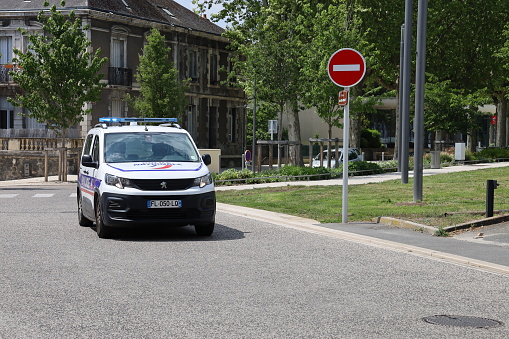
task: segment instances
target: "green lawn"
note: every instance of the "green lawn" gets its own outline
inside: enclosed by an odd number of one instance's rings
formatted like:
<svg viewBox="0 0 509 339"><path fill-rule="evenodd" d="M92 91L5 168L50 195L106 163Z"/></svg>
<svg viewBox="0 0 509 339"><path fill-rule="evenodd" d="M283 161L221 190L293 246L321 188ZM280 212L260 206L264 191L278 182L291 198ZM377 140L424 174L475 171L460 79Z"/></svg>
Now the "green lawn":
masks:
<svg viewBox="0 0 509 339"><path fill-rule="evenodd" d="M349 221L369 221L380 216L386 216L409 220L432 226L448 226L483 218L485 216L466 213L459 213L445 217L444 213L484 211L486 202L486 180L497 180L500 185L495 191L495 210L509 209L509 168L498 168L423 177L423 202L413 204L413 182L411 178L408 184L402 184L399 179L381 183L349 186ZM218 202L249 207L305 217L317 220L323 223L341 222L342 200L342 186L286 186L279 188L261 188L257 189L220 191L216 192Z"/></svg>

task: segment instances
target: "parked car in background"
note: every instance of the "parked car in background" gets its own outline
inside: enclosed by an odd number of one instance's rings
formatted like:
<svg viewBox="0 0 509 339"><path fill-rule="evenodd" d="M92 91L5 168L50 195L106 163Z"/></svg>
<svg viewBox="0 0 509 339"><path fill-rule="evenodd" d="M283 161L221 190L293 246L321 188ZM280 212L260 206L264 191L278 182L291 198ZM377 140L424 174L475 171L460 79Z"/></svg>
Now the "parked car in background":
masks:
<svg viewBox="0 0 509 339"><path fill-rule="evenodd" d="M359 149L355 148L349 148L348 157L348 161L362 161L362 155ZM331 168L334 168L336 164L335 155L336 157L336 151L338 152L338 167L343 161L343 149L338 150L332 150L331 155ZM324 150L322 153L323 157L323 167L328 167L328 150ZM320 153L313 158L312 167L320 167Z"/></svg>

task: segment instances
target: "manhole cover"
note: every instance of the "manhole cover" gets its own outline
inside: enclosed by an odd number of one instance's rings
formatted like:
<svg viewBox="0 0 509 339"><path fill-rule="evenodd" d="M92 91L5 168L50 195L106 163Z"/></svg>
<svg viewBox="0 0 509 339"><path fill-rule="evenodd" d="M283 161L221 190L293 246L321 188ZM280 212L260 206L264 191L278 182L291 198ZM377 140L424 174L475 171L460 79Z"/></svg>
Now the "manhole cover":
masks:
<svg viewBox="0 0 509 339"><path fill-rule="evenodd" d="M423 318L423 320L429 323L437 325L449 326L464 327L485 328L496 327L501 326L503 323L499 321L485 318L469 316L443 315L436 315Z"/></svg>

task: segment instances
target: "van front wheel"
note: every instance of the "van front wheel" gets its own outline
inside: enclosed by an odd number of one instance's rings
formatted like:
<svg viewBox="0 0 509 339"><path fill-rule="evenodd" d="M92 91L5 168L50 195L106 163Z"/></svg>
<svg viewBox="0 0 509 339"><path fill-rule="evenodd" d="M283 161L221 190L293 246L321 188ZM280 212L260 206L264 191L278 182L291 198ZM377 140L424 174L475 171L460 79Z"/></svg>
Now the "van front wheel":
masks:
<svg viewBox="0 0 509 339"><path fill-rule="evenodd" d="M96 226L96 230L98 237L104 239L108 239L112 237L113 235L113 230L109 227L105 225L104 226L103 217L103 212L101 207L100 200L99 198L96 198L95 205Z"/></svg>
<svg viewBox="0 0 509 339"><path fill-rule="evenodd" d="M80 226L89 227L93 225L93 222L85 217L83 214L83 203L81 194L78 193L77 204L78 202L78 222Z"/></svg>

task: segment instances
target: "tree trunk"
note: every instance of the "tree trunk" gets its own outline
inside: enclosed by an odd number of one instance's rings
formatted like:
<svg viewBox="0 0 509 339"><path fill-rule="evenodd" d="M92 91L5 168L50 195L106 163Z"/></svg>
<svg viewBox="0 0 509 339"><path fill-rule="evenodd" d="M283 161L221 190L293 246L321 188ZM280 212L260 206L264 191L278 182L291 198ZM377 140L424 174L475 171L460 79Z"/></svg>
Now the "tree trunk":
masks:
<svg viewBox="0 0 509 339"><path fill-rule="evenodd" d="M400 95L399 91L400 90L396 91L396 102L398 103L396 109L395 113L396 115L396 128L395 135L394 156L394 160L398 160L399 158L399 142L401 137L400 134L400 125L401 123L400 118L400 114L401 108L399 102L400 104Z"/></svg>
<svg viewBox="0 0 509 339"><path fill-rule="evenodd" d="M278 143L277 152L278 162L277 160L278 168L282 167L281 166L281 149L279 144L282 140L282 132L283 128L282 125L282 121L284 106L285 105L281 104L280 107L278 118L278 131L277 135L278 135L277 139ZM273 147L273 145L270 145L270 147ZM271 162L272 164L272 160L271 158Z"/></svg>
<svg viewBox="0 0 509 339"><path fill-rule="evenodd" d="M477 139L477 129L473 128L470 128L467 134L467 144L466 146L467 150L473 153L476 151Z"/></svg>
<svg viewBox="0 0 509 339"><path fill-rule="evenodd" d="M300 130L299 111L298 107L290 102L286 102L286 112L288 116L288 131L289 141L297 142L297 145L290 147L289 148L290 162L297 166L304 166L303 159L301 148L301 135Z"/></svg>
<svg viewBox="0 0 509 339"><path fill-rule="evenodd" d="M351 148L360 148L360 121L359 117L355 114L352 116L351 114L350 125L350 137L349 144Z"/></svg>
<svg viewBox="0 0 509 339"><path fill-rule="evenodd" d="M332 138L332 124L329 123L328 126L328 140L329 138L327 149L328 149L327 164L328 168L331 168L332 152L330 151L332 148L332 142L330 141ZM334 151L335 152L336 152L335 148Z"/></svg>
<svg viewBox="0 0 509 339"><path fill-rule="evenodd" d="M496 147L506 147L506 122L507 114L506 116L507 108L507 100L503 94L499 99L496 106L497 116L497 124Z"/></svg>
<svg viewBox="0 0 509 339"><path fill-rule="evenodd" d="M489 141L487 147L491 147L495 145L496 126L496 125L491 124L491 122L490 121L489 130Z"/></svg>
<svg viewBox="0 0 509 339"><path fill-rule="evenodd" d="M444 149L444 143L441 142L444 141L445 141L445 133L443 130L439 130L435 132L435 138L433 148L437 151L443 151Z"/></svg>

